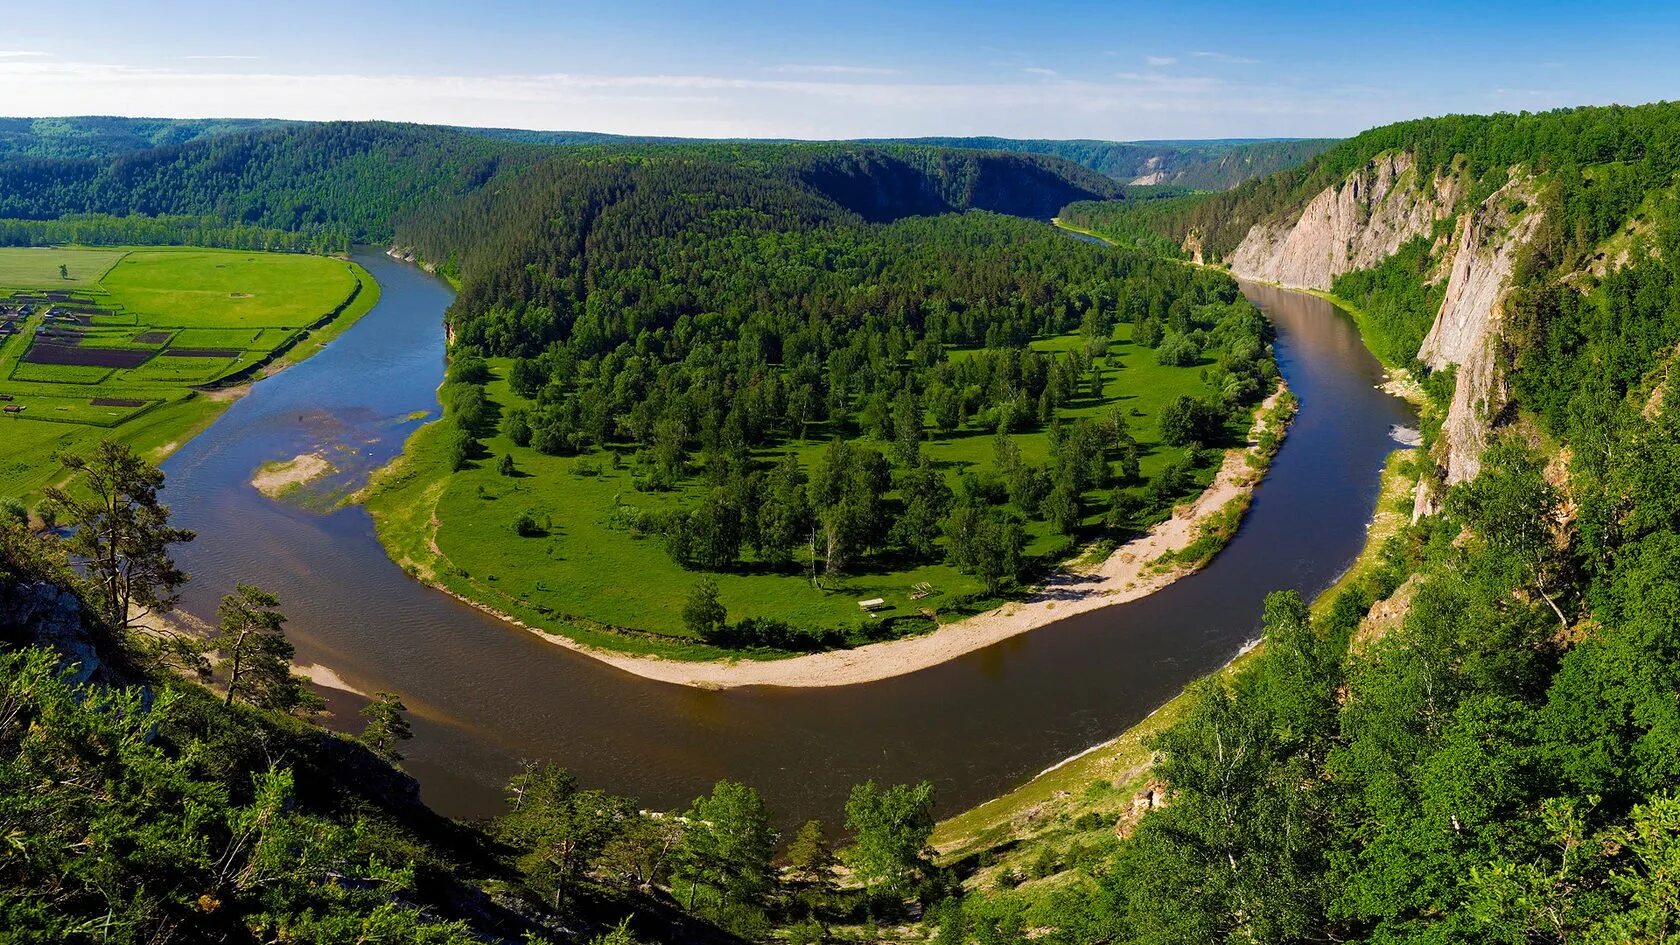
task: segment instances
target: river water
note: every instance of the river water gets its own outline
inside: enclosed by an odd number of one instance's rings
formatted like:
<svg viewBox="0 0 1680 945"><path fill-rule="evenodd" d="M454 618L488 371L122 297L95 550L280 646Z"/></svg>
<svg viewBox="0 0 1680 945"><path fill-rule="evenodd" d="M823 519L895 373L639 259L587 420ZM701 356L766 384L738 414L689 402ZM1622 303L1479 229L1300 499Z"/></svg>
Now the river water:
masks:
<svg viewBox="0 0 1680 945"><path fill-rule="evenodd" d="M754 785L784 824L815 816L836 825L848 788L861 780L937 782L942 812L953 812L1005 791L1047 766L1129 727L1196 677L1224 663L1257 634L1261 598L1272 589L1293 588L1311 596L1334 580L1360 549L1393 426L1414 424L1409 406L1375 388L1383 375L1347 318L1323 300L1253 284L1243 289L1278 326L1277 361L1303 406L1237 537L1208 568L1148 598L1079 616L913 675L842 689L704 691L644 680L543 641L412 581L387 558L359 506L322 514L264 498L248 482L258 465L323 448L341 469L332 486L352 486L395 455L416 424L436 416L444 343L441 313L451 299L447 286L417 269L372 252L356 256L382 286L382 300L363 320L318 355L265 381L165 463L166 492L178 522L200 533L178 556L193 577L183 605L196 616L213 617L216 599L242 580L279 594L300 662L327 665L355 689L398 691L413 712L416 738L403 748L426 801L443 814L472 817L497 812L504 781L523 759L552 759L572 768L585 783L633 796L649 807L681 806L724 776ZM356 728L357 698L337 694L334 723Z"/></svg>

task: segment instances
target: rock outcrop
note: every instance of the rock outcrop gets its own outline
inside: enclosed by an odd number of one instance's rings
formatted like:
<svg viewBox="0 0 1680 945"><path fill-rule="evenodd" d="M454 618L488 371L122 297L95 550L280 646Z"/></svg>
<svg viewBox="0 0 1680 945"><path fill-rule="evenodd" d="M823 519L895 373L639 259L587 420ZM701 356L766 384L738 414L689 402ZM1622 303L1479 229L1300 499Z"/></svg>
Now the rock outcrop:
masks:
<svg viewBox="0 0 1680 945"><path fill-rule="evenodd" d="M0 588L0 638L18 645L38 645L59 653L61 666L76 684L88 682L103 672L104 668L95 640L85 620L81 601L74 593L49 581L40 580L12 583Z"/></svg>
<svg viewBox="0 0 1680 945"><path fill-rule="evenodd" d="M1436 221L1450 214L1460 195L1461 178L1451 173L1419 188L1412 156L1402 153L1379 155L1340 183L1316 195L1292 224L1260 223L1253 227L1227 261L1235 274L1298 288L1329 289L1335 277L1350 270L1373 267L1396 252L1407 241L1430 232Z"/></svg>
<svg viewBox="0 0 1680 945"><path fill-rule="evenodd" d="M1526 177L1516 177L1459 220L1446 288L1440 309L1417 357L1436 371L1457 364L1455 391L1434 453L1447 485L1473 478L1480 471L1480 460L1494 421L1508 400L1500 357L1500 326L1503 299L1509 287L1517 253L1533 235L1543 215L1533 205L1533 180ZM1420 487L1414 512L1421 516L1436 507L1432 490Z"/></svg>

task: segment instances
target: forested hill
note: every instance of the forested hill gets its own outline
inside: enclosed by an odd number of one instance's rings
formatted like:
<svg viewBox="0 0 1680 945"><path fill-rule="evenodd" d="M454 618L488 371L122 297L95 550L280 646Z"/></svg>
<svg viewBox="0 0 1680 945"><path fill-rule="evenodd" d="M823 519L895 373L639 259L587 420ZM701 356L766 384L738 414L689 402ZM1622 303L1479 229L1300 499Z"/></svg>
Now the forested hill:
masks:
<svg viewBox="0 0 1680 945"><path fill-rule="evenodd" d="M903 143L1041 154L1067 159L1125 183L1179 186L1203 190L1224 190L1247 180L1300 164L1336 144L1335 139L1226 139L1183 141L1147 141L1125 142L1082 139L1016 139L981 136L977 137L935 137L904 139Z"/></svg>
<svg viewBox="0 0 1680 945"><path fill-rule="evenodd" d="M1195 189L1223 190L1247 180L1300 164L1336 144L1335 139L1229 139L1129 142L1087 139L1024 139L989 136L937 137L865 138L831 143L844 145L917 146L1033 154L1064 159L1124 183L1177 186ZM591 132L460 128L466 132L515 141L569 146L588 145L703 144L705 140L654 136L625 136ZM790 141L761 141L756 143L795 143Z"/></svg>
<svg viewBox="0 0 1680 945"><path fill-rule="evenodd" d="M1633 210L1643 193L1667 185L1680 166L1680 103L1660 103L1634 107L1617 106L1558 110L1535 114L1456 115L1408 121L1372 129L1340 143L1304 163L1240 184L1228 192L1189 202L1177 212L1158 218L1159 231L1179 241L1194 230L1210 257L1221 260L1235 249L1254 224L1297 216L1311 198L1388 151L1416 155L1420 167L1437 176L1456 170L1475 185L1470 190L1484 197L1503 182L1508 169L1519 165L1537 173L1553 175L1559 187L1555 198L1574 205L1569 216L1583 225L1569 235L1577 251L1612 232Z"/></svg>
<svg viewBox="0 0 1680 945"><path fill-rule="evenodd" d="M564 148L502 140L436 127L370 122L308 124L231 134L115 156L0 161L0 219L51 220L77 215L112 217L177 217L278 231L333 234L343 243L389 240L398 219L423 215L513 172L547 159L578 167L593 161L693 162L733 166L800 184L871 221L975 208L1046 219L1069 201L1116 196L1117 184L1087 169L1053 157L905 146L703 144L699 145L599 145Z"/></svg>
<svg viewBox="0 0 1680 945"><path fill-rule="evenodd" d="M495 141L423 126L371 122L310 124L228 135L103 158L16 160L0 163L0 217L45 220L77 214L208 217L226 224L241 224L289 231L336 230L352 241L365 242L388 238L395 217L475 190L506 169L529 163L548 152L542 147Z"/></svg>
<svg viewBox="0 0 1680 945"><path fill-rule="evenodd" d="M1680 104L1404 121L1359 135L1303 166L1217 194L1146 205L1094 204L1067 208L1062 217L1117 237L1203 255L1253 277L1329 291L1346 301L1373 349L1423 382L1423 445L1392 470L1399 485L1416 485L1402 507L1382 506L1393 532L1313 610L1289 593L1266 601L1264 646L1246 667L1192 692L1180 721L1146 744L1156 759L1141 821L1122 814L1123 842L1101 818L1085 836L1010 846L1021 878L1070 873L1043 893L1000 891L976 915L1023 915L1027 927L1082 913L1078 941L1630 943L1674 941L1680 908L1674 879L1680 844L1680 369ZM1032 815L1044 823L1067 823L1054 803Z"/></svg>
<svg viewBox="0 0 1680 945"><path fill-rule="evenodd" d="M118 155L231 134L283 126L291 123L275 119L185 119L84 116L44 118L0 118L0 161L22 158L110 158Z"/></svg>
<svg viewBox="0 0 1680 945"><path fill-rule="evenodd" d="M1083 139L1022 139L974 136L968 137L873 138L822 143L844 146L871 145L886 147L908 146L1004 152L1064 159L1121 182L1218 190L1301 163L1335 144L1333 139L1235 139L1125 142ZM22 159L111 159L153 149L278 128L301 128L311 124L270 119L182 119L87 116L59 118L0 118L0 162ZM716 140L594 132L460 127L435 128L508 143L565 147L607 146L624 148L661 145L799 144L790 140Z"/></svg>

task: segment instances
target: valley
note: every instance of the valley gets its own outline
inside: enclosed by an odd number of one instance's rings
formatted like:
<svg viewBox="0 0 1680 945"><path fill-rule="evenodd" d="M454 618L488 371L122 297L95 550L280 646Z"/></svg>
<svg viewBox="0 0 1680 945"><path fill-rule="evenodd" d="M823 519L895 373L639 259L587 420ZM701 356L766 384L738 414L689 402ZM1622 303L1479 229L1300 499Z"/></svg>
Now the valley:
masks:
<svg viewBox="0 0 1680 945"><path fill-rule="evenodd" d="M388 123L88 119L0 128L20 157L0 159L0 283L12 329L0 350L0 390L13 440L0 479L0 925L30 941L784 943L1130 945L1474 942L1631 945L1672 939L1679 809L1680 413L1673 409L1680 335L1680 106L1660 103L1407 120L1339 141L1215 142L1145 153L1103 142L992 138L799 142L600 137ZM1202 192L1121 182L1156 158L1231 187Z"/></svg>

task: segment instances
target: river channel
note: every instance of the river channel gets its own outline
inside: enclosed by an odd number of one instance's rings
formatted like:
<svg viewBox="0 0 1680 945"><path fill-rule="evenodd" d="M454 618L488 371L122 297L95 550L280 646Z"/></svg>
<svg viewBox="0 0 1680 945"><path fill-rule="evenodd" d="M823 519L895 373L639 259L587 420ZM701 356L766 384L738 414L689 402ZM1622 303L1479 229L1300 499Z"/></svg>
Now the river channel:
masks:
<svg viewBox="0 0 1680 945"><path fill-rule="evenodd" d="M414 714L416 738L402 749L429 805L448 816L485 816L499 810L502 784L523 759L553 759L569 767L586 783L635 797L648 807L682 806L720 777L757 786L781 823L819 816L833 825L854 782L934 780L946 814L1001 793L1043 768L1129 727L1196 677L1224 663L1256 635L1261 601L1268 591L1292 587L1310 596L1333 582L1361 547L1393 426L1415 424L1411 408L1377 388L1383 373L1346 316L1319 298L1257 285L1243 287L1276 325L1279 366L1301 401L1301 410L1237 537L1209 567L1148 598L1087 613L915 674L848 688L705 691L640 679L516 629L412 580L385 556L364 510L353 505L325 513L266 499L248 483L259 464L322 449L342 471L328 485L347 488L396 455L415 426L437 416L444 352L443 312L452 297L446 284L372 250L357 255L382 286L382 300L355 326L313 358L268 378L166 462L166 500L199 536L179 557L193 577L183 606L196 616L213 617L216 599L242 580L279 594L300 663L323 664L360 692L398 691ZM355 729L357 698L339 692L332 700L336 723Z"/></svg>

